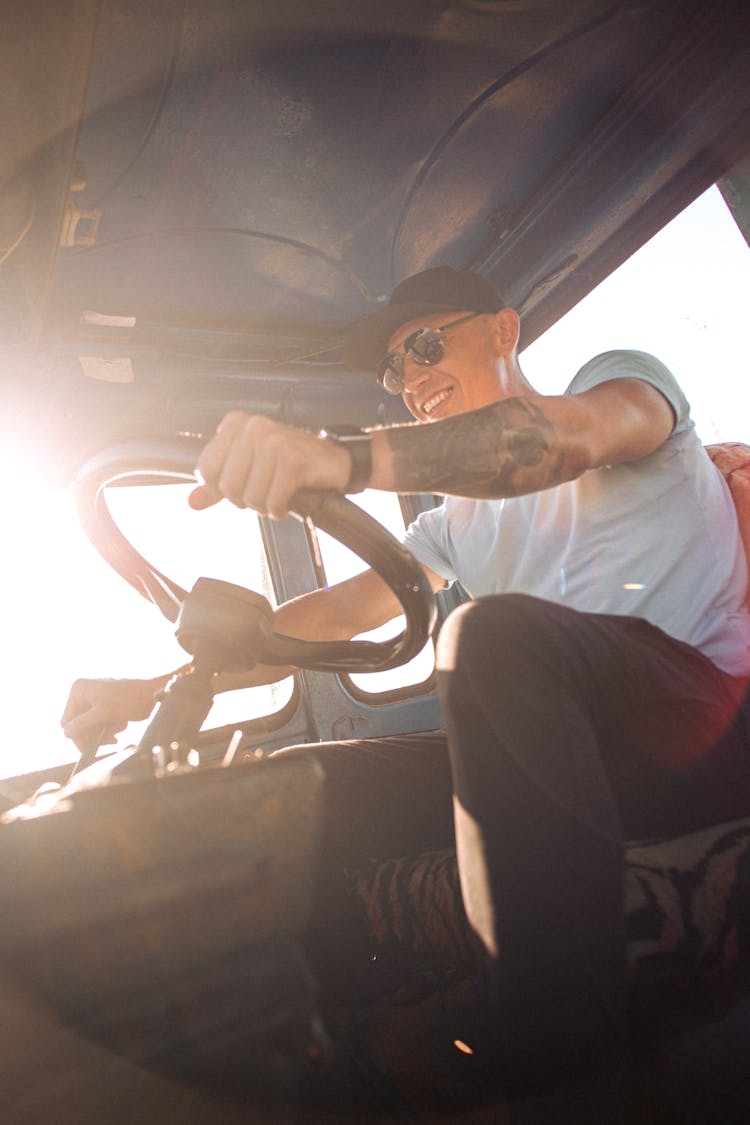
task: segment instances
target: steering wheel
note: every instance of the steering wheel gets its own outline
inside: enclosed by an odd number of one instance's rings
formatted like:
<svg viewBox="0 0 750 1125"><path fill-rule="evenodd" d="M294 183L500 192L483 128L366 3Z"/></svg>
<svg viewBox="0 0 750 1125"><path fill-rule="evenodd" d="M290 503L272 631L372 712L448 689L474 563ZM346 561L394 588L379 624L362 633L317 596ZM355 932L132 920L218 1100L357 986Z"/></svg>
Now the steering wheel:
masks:
<svg viewBox="0 0 750 1125"><path fill-rule="evenodd" d="M409 552L374 519L340 494L328 491L304 490L292 497L292 514L319 527L353 550L390 585L407 618L403 632L391 640L380 642L357 640L321 642L286 636L272 630L270 604L262 596L225 583L200 578L192 593L203 583L218 589L219 614L224 591L255 607L261 619L260 627L252 631L252 658L249 663L286 664L324 671L372 671L396 668L421 651L437 620L435 599L424 572ZM95 548L110 566L143 596L152 601L169 621L178 623L177 638L186 647L180 628L189 594L140 555L115 523L106 501L105 488L118 483L143 484L196 481L195 467L203 442L191 436L135 438L103 448L80 467L73 482L73 493L82 526ZM225 619L228 627L235 615L227 612Z"/></svg>

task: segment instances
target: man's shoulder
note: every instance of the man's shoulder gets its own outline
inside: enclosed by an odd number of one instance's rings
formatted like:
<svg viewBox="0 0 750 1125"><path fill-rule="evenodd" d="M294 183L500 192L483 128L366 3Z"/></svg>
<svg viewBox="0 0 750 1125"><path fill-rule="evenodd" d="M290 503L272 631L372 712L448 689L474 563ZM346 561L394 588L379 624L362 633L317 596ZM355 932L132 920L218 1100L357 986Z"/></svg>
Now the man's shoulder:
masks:
<svg viewBox="0 0 750 1125"><path fill-rule="evenodd" d="M640 379L652 385L664 395L674 410L676 421L675 431L691 428L693 424L690 418L690 404L671 370L660 360L649 353L633 349L614 349L595 356L580 368L565 392L569 395L579 394L601 384L619 379Z"/></svg>
<svg viewBox="0 0 750 1125"><path fill-rule="evenodd" d="M566 393L577 393L604 382L620 378L644 377L678 385L674 376L670 370L661 360L649 353L632 349L612 349L594 356L579 369L570 384Z"/></svg>

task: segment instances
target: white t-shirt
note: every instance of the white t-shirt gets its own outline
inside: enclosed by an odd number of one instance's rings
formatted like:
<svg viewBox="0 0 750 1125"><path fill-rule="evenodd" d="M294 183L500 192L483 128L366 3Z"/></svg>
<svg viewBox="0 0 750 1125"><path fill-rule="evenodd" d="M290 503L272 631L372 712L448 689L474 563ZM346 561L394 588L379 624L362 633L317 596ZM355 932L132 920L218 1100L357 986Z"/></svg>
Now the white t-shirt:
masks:
<svg viewBox="0 0 750 1125"><path fill-rule="evenodd" d="M739 535L734 505L725 482L706 454L690 420L688 402L669 370L653 357L637 351L611 351L594 358L579 371L565 393L573 394L618 377L640 378L660 389L672 406L677 420L672 435L657 451L642 459L586 472L580 478L537 493L509 499L487 500L447 497L441 506L421 515L407 530L404 542L417 559L449 582L458 580L471 597L507 592L524 592L584 611L639 616L697 648L732 675L750 674L750 617L743 607L748 579L747 563Z"/></svg>

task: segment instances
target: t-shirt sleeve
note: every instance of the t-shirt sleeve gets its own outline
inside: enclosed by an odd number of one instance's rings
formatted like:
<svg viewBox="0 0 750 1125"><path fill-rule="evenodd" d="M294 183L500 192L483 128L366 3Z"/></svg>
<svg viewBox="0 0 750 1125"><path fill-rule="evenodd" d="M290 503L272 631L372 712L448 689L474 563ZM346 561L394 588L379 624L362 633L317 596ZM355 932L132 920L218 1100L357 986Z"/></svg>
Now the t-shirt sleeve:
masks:
<svg viewBox="0 0 750 1125"><path fill-rule="evenodd" d="M418 561L449 583L453 582L456 577L445 543L444 512L444 503L437 507L421 513L405 532L403 543Z"/></svg>
<svg viewBox="0 0 750 1125"><path fill-rule="evenodd" d="M597 356L583 366L568 387L567 394L580 393L593 387L618 378L637 378L649 383L658 389L672 406L676 420L673 434L693 428L694 424L690 416L690 405L673 374L663 363L650 354L632 350L612 350Z"/></svg>

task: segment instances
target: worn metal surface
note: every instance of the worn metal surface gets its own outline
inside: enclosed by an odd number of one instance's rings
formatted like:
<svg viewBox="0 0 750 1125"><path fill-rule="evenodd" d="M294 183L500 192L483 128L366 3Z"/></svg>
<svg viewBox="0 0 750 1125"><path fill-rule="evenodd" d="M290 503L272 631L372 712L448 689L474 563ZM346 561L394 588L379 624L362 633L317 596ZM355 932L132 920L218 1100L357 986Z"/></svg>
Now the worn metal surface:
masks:
<svg viewBox="0 0 750 1125"><path fill-rule="evenodd" d="M35 807L7 815L0 827L0 904L5 920L0 937L0 956L45 995L64 1002L66 996L121 995L142 987L144 980L162 981L163 987L194 968L230 957L272 937L294 935L304 924L314 882L322 780L313 763L269 762L203 770L157 780L127 782L41 799Z"/></svg>
<svg viewBox="0 0 750 1125"><path fill-rule="evenodd" d="M729 174L720 181L719 186L736 222L746 241L750 246L750 154L733 168Z"/></svg>

